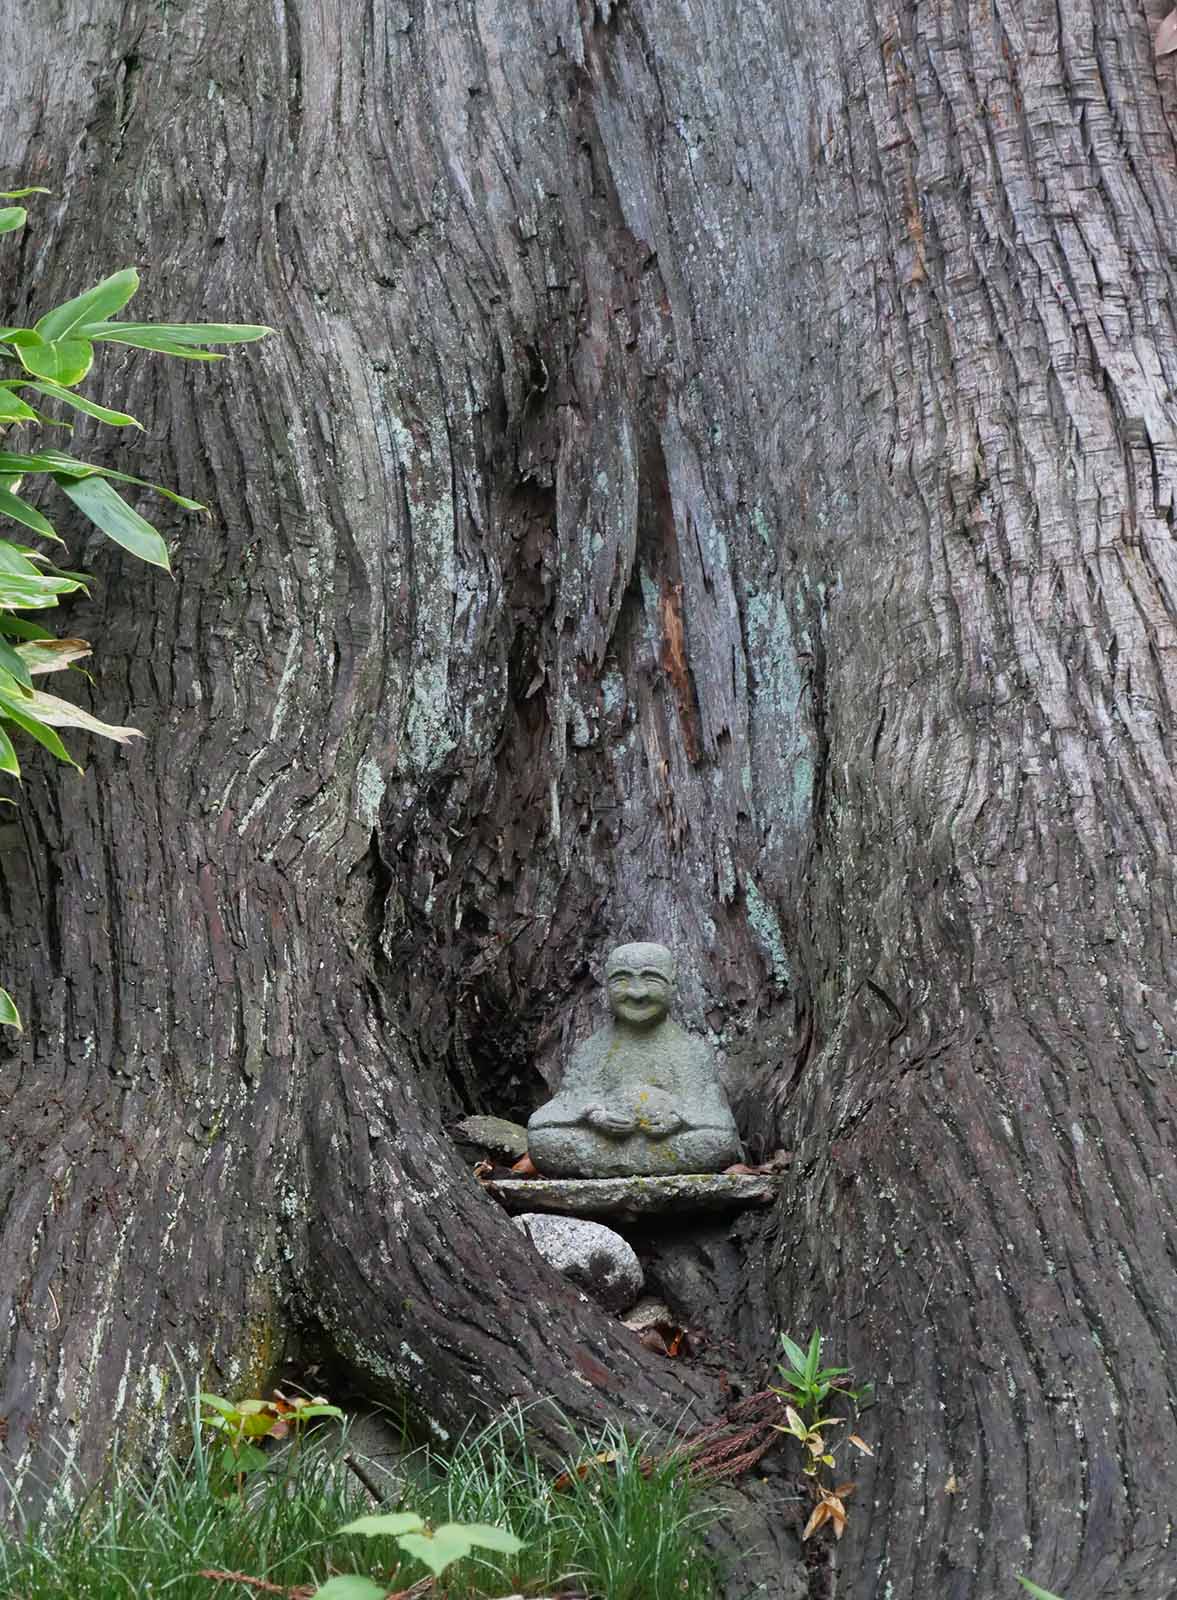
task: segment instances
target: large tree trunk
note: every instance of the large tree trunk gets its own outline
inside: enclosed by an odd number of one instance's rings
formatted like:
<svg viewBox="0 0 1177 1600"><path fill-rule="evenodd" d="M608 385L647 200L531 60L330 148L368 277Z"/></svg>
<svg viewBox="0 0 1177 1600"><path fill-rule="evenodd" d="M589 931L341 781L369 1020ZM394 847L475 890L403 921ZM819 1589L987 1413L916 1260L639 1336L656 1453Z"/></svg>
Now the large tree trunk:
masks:
<svg viewBox="0 0 1177 1600"><path fill-rule="evenodd" d="M38 305L132 259L143 262L156 315L271 320L279 337L208 372L129 359L102 386L150 424L142 467L210 500L210 523L179 526L174 586L83 545L103 587L76 627L102 639L98 703L151 735L129 755L97 753L85 782L39 773L5 839L4 973L30 1024L3 1077L0 1279L7 1473L26 1485L60 1456L93 1473L116 1415L156 1432L173 1364L240 1389L261 1378L290 1328L317 1330L374 1394L406 1396L443 1431L518 1394L550 1393L573 1418L659 1423L719 1404L713 1388L637 1348L551 1276L461 1169L440 1128L459 1103L524 1113L590 1021L593 961L619 936L661 936L680 952L687 1019L728 1046L750 1141L795 1148L794 1182L760 1237L734 1323L749 1359L769 1361L777 1329L819 1326L880 1390L877 1442L838 1561L844 1594L1001 1596L1021 1569L1070 1597L1159 1595L1172 1585L1174 1274L1172 778L1175 158L1172 66L1154 67L1148 19L1121 0L871 1L476 0L167 7L63 0L60 17L18 18L0 73L12 175L58 191L21 257Z"/></svg>

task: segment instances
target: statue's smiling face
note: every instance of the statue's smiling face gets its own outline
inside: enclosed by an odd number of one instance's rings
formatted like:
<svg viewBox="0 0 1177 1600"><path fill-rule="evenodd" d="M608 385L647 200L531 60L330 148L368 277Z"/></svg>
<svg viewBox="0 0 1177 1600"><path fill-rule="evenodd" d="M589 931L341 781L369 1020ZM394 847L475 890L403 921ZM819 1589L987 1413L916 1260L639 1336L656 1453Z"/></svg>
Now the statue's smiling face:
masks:
<svg viewBox="0 0 1177 1600"><path fill-rule="evenodd" d="M630 965L619 963L610 967L606 980L609 1007L618 1019L633 1026L648 1027L660 1022L668 1012L673 992L672 978L666 971L652 965Z"/></svg>

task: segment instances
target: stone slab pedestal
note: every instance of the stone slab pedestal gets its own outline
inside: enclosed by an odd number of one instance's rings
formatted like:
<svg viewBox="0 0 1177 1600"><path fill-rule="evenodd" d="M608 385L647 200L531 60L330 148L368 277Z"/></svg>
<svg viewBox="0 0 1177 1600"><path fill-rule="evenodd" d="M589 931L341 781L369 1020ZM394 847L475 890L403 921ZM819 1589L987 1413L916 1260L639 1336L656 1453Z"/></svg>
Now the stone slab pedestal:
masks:
<svg viewBox="0 0 1177 1600"><path fill-rule="evenodd" d="M511 1211L559 1213L583 1217L652 1218L663 1216L678 1218L687 1213L711 1213L770 1203L778 1192L782 1179L778 1174L740 1174L706 1173L585 1179L500 1179L485 1182L485 1190Z"/></svg>

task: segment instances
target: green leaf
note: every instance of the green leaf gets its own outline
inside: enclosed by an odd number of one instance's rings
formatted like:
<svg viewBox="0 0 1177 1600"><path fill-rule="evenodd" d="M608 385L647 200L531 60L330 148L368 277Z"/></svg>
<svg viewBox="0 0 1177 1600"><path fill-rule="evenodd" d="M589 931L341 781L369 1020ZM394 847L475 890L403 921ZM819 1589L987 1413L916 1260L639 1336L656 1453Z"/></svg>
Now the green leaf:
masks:
<svg viewBox="0 0 1177 1600"><path fill-rule="evenodd" d="M235 1476L252 1474L266 1469L269 1464L268 1459L264 1453L252 1445L242 1444L235 1451L232 1446L227 1446L221 1451L218 1463L220 1470L227 1476Z"/></svg>
<svg viewBox="0 0 1177 1600"><path fill-rule="evenodd" d="M198 1402L215 1410L226 1416L233 1416L237 1414L235 1405L219 1396L202 1392L197 1395Z"/></svg>
<svg viewBox="0 0 1177 1600"><path fill-rule="evenodd" d="M477 1547L490 1549L505 1554L516 1554L523 1546L523 1541L509 1531L493 1525L477 1523L447 1524L435 1530L435 1537L452 1530L463 1534L470 1544Z"/></svg>
<svg viewBox="0 0 1177 1600"><path fill-rule="evenodd" d="M87 323L103 322L121 309L133 297L139 286L138 274L132 267L111 275L92 288L42 316L35 325L35 329L45 341L53 342L69 338Z"/></svg>
<svg viewBox="0 0 1177 1600"><path fill-rule="evenodd" d="M81 412L113 426L131 426L142 429L142 425L131 415L107 408L56 383L36 382L26 385L50 398L66 403Z"/></svg>
<svg viewBox="0 0 1177 1600"><path fill-rule="evenodd" d="M35 560L37 553L29 547L15 544L6 539L0 539L0 573L37 577L41 575Z"/></svg>
<svg viewBox="0 0 1177 1600"><path fill-rule="evenodd" d="M17 346L19 359L26 370L36 377L43 378L62 385L71 386L81 381L89 371L93 360L93 348L89 340L77 338L67 338L56 342Z"/></svg>
<svg viewBox="0 0 1177 1600"><path fill-rule="evenodd" d="M798 1374L804 1374L806 1360L806 1355L798 1345L788 1336L782 1333L780 1337L782 1346L791 1365Z"/></svg>
<svg viewBox="0 0 1177 1600"><path fill-rule="evenodd" d="M111 469L95 468L94 472L108 479L147 488L187 510L196 511L203 511L207 509L204 504L183 496L161 485L135 476Z"/></svg>
<svg viewBox="0 0 1177 1600"><path fill-rule="evenodd" d="M85 325L79 330L86 339L125 343L145 348L155 348L161 343L177 351L185 352L214 344L234 344L255 341L272 333L274 329L261 325L227 324L192 324L124 323L104 321Z"/></svg>
<svg viewBox="0 0 1177 1600"><path fill-rule="evenodd" d="M56 636L37 625L0 610L0 634L30 640L52 640Z"/></svg>
<svg viewBox="0 0 1177 1600"><path fill-rule="evenodd" d="M424 1527L423 1519L415 1513L402 1512L398 1513L361 1516L338 1529L338 1533L357 1533L366 1536L387 1536L398 1538L404 1534L418 1531Z"/></svg>
<svg viewBox="0 0 1177 1600"><path fill-rule="evenodd" d="M67 479L63 476L57 480L64 493L110 538L146 562L170 570L167 548L161 536L144 518L125 502L103 477L95 476L82 479Z"/></svg>
<svg viewBox="0 0 1177 1600"><path fill-rule="evenodd" d="M0 728L0 771L6 772L19 779L20 775L20 769L15 749L10 738L3 728ZM3 1015L3 1001L0 999L0 1022L8 1021ZM4 991L0 989L0 994L4 999L8 998Z"/></svg>
<svg viewBox="0 0 1177 1600"><path fill-rule="evenodd" d="M437 1528L431 1533L407 1533L397 1541L402 1550L427 1566L435 1577L439 1577L448 1566L470 1554L473 1546L460 1525L447 1524Z"/></svg>
<svg viewBox="0 0 1177 1600"><path fill-rule="evenodd" d="M16 206L0 208L0 234L21 228L27 220L27 210L23 207Z"/></svg>
<svg viewBox="0 0 1177 1600"><path fill-rule="evenodd" d="M62 543L53 526L37 509L26 504L14 491L11 484L20 480L6 475L0 477L0 515L6 516L42 535Z"/></svg>
<svg viewBox="0 0 1177 1600"><path fill-rule="evenodd" d="M27 186L14 191L0 191L0 199L17 199L26 197L32 194L49 194L53 192L42 186Z"/></svg>
<svg viewBox="0 0 1177 1600"><path fill-rule="evenodd" d="M1045 1590L1023 1576L1018 1575L1018 1582L1037 1600L1062 1600L1059 1596Z"/></svg>
<svg viewBox="0 0 1177 1600"><path fill-rule="evenodd" d="M320 1417L331 1417L342 1418L344 1414L341 1408L328 1404L313 1404L300 1407L284 1415L284 1420L290 1423L298 1423Z"/></svg>
<svg viewBox="0 0 1177 1600"><path fill-rule="evenodd" d="M83 477L90 472L98 472L98 467L91 467L89 461L77 461L58 450L41 450L34 454L19 450L0 450L0 472L6 475L15 474L17 478L24 472L65 472L64 462L72 462L79 477Z"/></svg>
<svg viewBox="0 0 1177 1600"><path fill-rule="evenodd" d="M8 641L0 637L0 667L7 671L23 687L32 692L32 678L28 662ZM0 770L4 770L2 760L0 760Z"/></svg>
<svg viewBox="0 0 1177 1600"><path fill-rule="evenodd" d="M807 1381L812 1384L818 1369L820 1358L822 1338L819 1330L815 1329L812 1335L806 1357L805 1372Z"/></svg>
<svg viewBox="0 0 1177 1600"><path fill-rule="evenodd" d="M64 452L53 450L43 450L34 454L0 451L0 474L22 474L26 472L50 472L56 477L60 474L68 478L79 479L97 476L150 489L188 510L201 511L207 509L203 504L178 494L162 485L128 474L79 460Z"/></svg>
<svg viewBox="0 0 1177 1600"><path fill-rule="evenodd" d="M367 1578L355 1575L340 1575L331 1578L314 1592L311 1600L383 1600L388 1591L386 1585L379 1585Z"/></svg>
<svg viewBox="0 0 1177 1600"><path fill-rule="evenodd" d="M40 419L38 413L15 393L11 384L0 385L0 422L6 423Z"/></svg>
<svg viewBox="0 0 1177 1600"><path fill-rule="evenodd" d="M17 1008L10 995L6 990L0 988L0 1024L15 1028L20 1031L22 1026ZM355 1600L363 1600L358 1595Z"/></svg>
<svg viewBox="0 0 1177 1600"><path fill-rule="evenodd" d="M37 346L43 343L40 337L34 330L16 327L11 327L0 330L0 343L7 343L18 347L23 346Z"/></svg>
<svg viewBox="0 0 1177 1600"><path fill-rule="evenodd" d="M83 770L70 754L57 734L37 717L26 714L14 698L0 692L0 715L14 723L38 742L59 760L81 772Z"/></svg>
<svg viewBox="0 0 1177 1600"><path fill-rule="evenodd" d="M79 582L37 575L34 579L0 572L0 608L11 609L45 609L57 605L59 596L66 593L75 592L83 587Z"/></svg>

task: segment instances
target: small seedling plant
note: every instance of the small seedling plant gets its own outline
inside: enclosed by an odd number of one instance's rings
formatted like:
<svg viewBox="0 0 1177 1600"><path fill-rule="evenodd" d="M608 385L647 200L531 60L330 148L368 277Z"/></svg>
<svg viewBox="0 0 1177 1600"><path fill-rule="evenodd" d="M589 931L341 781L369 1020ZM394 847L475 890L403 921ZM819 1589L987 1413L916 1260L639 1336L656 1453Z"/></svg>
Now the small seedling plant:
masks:
<svg viewBox="0 0 1177 1600"><path fill-rule="evenodd" d="M786 1424L774 1424L779 1431L799 1441L805 1453L803 1467L816 1503L801 1537L805 1541L828 1522L839 1540L847 1522L846 1500L856 1487L855 1482L834 1483L832 1475L838 1446L827 1438L829 1430L842 1426L871 1402L870 1385L855 1389L850 1382L850 1368L821 1366L822 1334L815 1329L805 1349L783 1333L780 1338L786 1361L776 1367L782 1383L772 1389L784 1402ZM873 1449L855 1432L844 1436L861 1454L873 1455ZM853 1408L851 1413L835 1411L833 1407L847 1403Z"/></svg>
<svg viewBox="0 0 1177 1600"><path fill-rule="evenodd" d="M471 1555L477 1547L512 1555L522 1549L522 1541L510 1532L490 1525L474 1523L448 1523L430 1528L421 1517L410 1511L362 1516L344 1525L338 1532L377 1538L391 1538L400 1551L422 1562L437 1580L454 1563ZM331 1578L316 1590L312 1600L385 1600L387 1585L359 1575L343 1574Z"/></svg>
<svg viewBox="0 0 1177 1600"><path fill-rule="evenodd" d="M342 1411L322 1397L288 1397L276 1390L269 1400L253 1398L232 1402L214 1394L202 1393L198 1396L201 1409L201 1425L222 1438L224 1445L214 1463L214 1481L222 1492L243 1496L246 1477L269 1469L272 1463L256 1442L264 1438L280 1439L292 1435L291 1449L285 1463L285 1474L288 1478L294 1468L305 1431L313 1421L329 1417L342 1418Z"/></svg>

